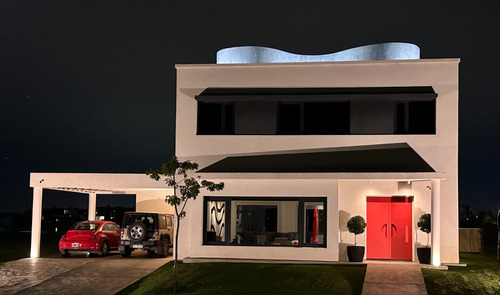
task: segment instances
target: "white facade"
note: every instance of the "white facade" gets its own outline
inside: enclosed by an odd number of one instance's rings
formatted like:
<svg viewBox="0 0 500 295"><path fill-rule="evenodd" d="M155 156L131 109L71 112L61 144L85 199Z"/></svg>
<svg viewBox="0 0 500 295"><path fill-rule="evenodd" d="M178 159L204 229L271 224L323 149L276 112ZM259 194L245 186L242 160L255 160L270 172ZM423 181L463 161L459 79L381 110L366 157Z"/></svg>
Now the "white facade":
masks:
<svg viewBox="0 0 500 295"><path fill-rule="evenodd" d="M332 173L328 172L264 173L200 173L203 178L226 182L223 192L205 193L187 206L187 218L183 220L180 237L179 257L201 257L339 261L346 260L345 245L353 243L353 235L346 231L345 223L349 216L360 215L366 218L366 196L381 196L410 195L414 198L412 211L413 221L412 235L414 244L426 244L427 237L415 227L421 212L432 212L432 232L433 264L458 263L458 59L435 59L429 60L368 61L278 64L177 65L176 155L182 160L187 159L199 163L202 169L230 156L280 154L301 151L406 143L435 171L431 172L350 172ZM435 134L378 134L372 125L351 127L369 131L373 134L315 135L275 135L271 134L225 135L197 135L198 105L196 97L209 88L228 89L310 89L314 88L419 87L431 87L437 95L436 102ZM224 197L269 198L274 200L278 197L292 198L307 197L326 198L326 247L297 247L225 245L207 245L204 241L204 197ZM394 119L386 120L382 115L371 118L390 126ZM358 244L365 245L365 234L358 236ZM362 106L370 100L353 102Z"/></svg>

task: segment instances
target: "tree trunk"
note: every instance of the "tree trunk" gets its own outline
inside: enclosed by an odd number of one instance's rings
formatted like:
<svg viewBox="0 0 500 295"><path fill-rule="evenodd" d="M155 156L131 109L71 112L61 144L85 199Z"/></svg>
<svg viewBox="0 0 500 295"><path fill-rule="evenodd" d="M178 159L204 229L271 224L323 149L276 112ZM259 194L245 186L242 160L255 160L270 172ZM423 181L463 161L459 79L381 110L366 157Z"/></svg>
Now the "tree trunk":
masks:
<svg viewBox="0 0 500 295"><path fill-rule="evenodd" d="M177 279L176 272L178 256L178 237L180 225L180 219L178 215L177 216L177 224L175 238L175 242L174 266L174 292L176 292L177 288Z"/></svg>

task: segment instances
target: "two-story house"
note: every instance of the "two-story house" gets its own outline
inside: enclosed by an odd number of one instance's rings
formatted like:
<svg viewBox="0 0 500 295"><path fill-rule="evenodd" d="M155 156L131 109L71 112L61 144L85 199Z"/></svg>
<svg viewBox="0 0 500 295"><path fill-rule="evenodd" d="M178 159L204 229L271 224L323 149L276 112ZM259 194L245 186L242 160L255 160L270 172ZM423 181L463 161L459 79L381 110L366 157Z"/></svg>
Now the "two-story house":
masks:
<svg viewBox="0 0 500 295"><path fill-rule="evenodd" d="M458 59L419 59L419 50L414 44L388 43L337 54L318 56L300 56L266 48L250 47L233 48L220 51L217 64L177 65L176 155L182 160L189 159L200 164L199 172L203 178L226 183L222 192L207 192L187 205L187 215L180 233L179 257L336 261L346 261L346 246L354 244L354 235L347 231L346 222L351 216L362 215L368 224L366 232L357 237L358 244L366 246L365 259L416 260L416 247L427 244L427 235L417 229L416 223L423 213L432 213L432 264L458 263Z"/></svg>

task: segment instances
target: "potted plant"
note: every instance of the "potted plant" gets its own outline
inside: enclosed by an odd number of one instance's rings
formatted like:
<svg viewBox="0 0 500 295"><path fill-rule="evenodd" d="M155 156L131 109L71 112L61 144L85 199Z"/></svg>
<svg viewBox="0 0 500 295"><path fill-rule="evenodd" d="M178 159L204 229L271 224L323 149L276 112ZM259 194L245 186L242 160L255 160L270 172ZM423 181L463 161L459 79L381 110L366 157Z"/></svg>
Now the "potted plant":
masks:
<svg viewBox="0 0 500 295"><path fill-rule="evenodd" d="M361 216L357 215L349 219L347 223L347 227L349 232L355 234L354 246L347 246L347 252L349 261L354 262L362 262L364 257L365 247L363 246L357 246L356 238L358 234L362 234L365 230L367 223L366 225L365 219Z"/></svg>
<svg viewBox="0 0 500 295"><path fill-rule="evenodd" d="M430 264L431 260L431 249L429 245L429 235L431 231L431 215L430 213L426 213L421 215L417 223L418 228L423 232L426 233L428 238L426 247L421 247L417 248L417 255L420 263L425 264Z"/></svg>

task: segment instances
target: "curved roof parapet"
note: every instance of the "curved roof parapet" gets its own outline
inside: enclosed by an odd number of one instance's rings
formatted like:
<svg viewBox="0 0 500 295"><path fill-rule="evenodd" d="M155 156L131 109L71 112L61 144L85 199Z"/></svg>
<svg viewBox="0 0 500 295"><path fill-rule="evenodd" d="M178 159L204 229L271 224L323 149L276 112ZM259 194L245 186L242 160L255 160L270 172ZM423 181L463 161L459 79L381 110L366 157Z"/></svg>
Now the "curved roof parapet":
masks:
<svg viewBox="0 0 500 295"><path fill-rule="evenodd" d="M362 46L349 49L334 53L319 55L306 55L296 54L272 48L255 46L247 46L233 47L222 49L217 52L217 64L237 64L260 63L282 63L305 62L321 62L344 61L390 60L416 59L420 59L420 49L416 44L406 43L392 42L390 43L384 43Z"/></svg>

